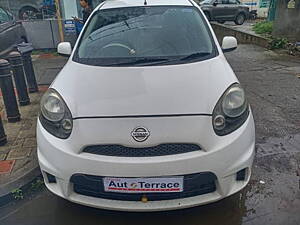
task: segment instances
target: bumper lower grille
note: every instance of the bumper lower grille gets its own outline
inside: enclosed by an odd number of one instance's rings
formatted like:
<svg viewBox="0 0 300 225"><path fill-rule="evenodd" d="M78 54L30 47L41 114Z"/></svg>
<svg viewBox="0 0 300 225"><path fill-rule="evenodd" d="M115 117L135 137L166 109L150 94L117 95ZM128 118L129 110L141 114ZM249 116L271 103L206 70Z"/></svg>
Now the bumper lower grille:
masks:
<svg viewBox="0 0 300 225"><path fill-rule="evenodd" d="M100 155L110 156L125 157L148 157L159 156L172 155L186 153L194 151L198 151L202 149L198 145L194 144L185 144L177 143L175 144L162 144L155 146L151 147L139 148L135 148L127 147L120 145L100 145L88 146L84 148L83 152Z"/></svg>
<svg viewBox="0 0 300 225"><path fill-rule="evenodd" d="M151 201L165 200L185 198L190 197L201 195L209 193L216 191L216 187L215 182L217 178L214 174L209 172L201 173L186 175L184 177L184 191L179 193L146 193L147 198ZM87 196L95 197L99 198L115 200L132 201L140 201L144 193L124 193L104 192L103 177L99 176L95 176L82 174L74 174L71 178L71 182L73 183L74 191L75 193Z"/></svg>

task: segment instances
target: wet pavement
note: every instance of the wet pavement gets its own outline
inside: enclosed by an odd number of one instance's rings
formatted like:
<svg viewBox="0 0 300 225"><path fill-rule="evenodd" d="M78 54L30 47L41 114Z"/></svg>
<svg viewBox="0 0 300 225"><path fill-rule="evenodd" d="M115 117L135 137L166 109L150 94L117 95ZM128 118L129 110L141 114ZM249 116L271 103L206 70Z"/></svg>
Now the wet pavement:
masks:
<svg viewBox="0 0 300 225"><path fill-rule="evenodd" d="M137 224L150 225L156 224L189 225L238 225L242 224L249 225L300 225L300 219L300 129L300 81L298 77L300 69L300 60L292 57L278 55L255 46L241 45L238 50L227 55L229 61L245 89L252 108L256 124L257 153L253 169L253 173L250 183L243 191L216 203L185 210L156 213L125 213L100 210L77 205L56 197L44 188L32 196L25 196L24 200L14 203L0 209L0 225L109 225L128 224L133 225Z"/></svg>

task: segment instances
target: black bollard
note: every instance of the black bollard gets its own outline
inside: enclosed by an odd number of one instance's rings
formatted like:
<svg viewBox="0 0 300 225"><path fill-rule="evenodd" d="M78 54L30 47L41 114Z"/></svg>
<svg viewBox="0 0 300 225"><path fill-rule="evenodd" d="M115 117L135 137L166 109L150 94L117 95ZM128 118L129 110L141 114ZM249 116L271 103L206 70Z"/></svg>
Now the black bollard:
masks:
<svg viewBox="0 0 300 225"><path fill-rule="evenodd" d="M21 53L23 61L23 64L26 76L27 82L29 89L29 93L39 92L38 91L38 87L37 83L33 66L32 61L31 54L33 49L31 44L28 43L18 44L18 51Z"/></svg>
<svg viewBox="0 0 300 225"><path fill-rule="evenodd" d="M1 114L0 117L0 146L2 146L6 144L7 142L7 136L6 136L2 121Z"/></svg>
<svg viewBox="0 0 300 225"><path fill-rule="evenodd" d="M22 58L20 53L15 51L9 54L9 61L13 70L13 74L16 87L18 95L19 104L22 106L29 105L30 103L30 99L28 95L26 82L25 79L23 67Z"/></svg>
<svg viewBox="0 0 300 225"><path fill-rule="evenodd" d="M20 121L21 118L20 115L14 90L11 74L11 67L8 61L3 59L0 59L0 86L2 93L4 103L6 110L8 122L15 122Z"/></svg>

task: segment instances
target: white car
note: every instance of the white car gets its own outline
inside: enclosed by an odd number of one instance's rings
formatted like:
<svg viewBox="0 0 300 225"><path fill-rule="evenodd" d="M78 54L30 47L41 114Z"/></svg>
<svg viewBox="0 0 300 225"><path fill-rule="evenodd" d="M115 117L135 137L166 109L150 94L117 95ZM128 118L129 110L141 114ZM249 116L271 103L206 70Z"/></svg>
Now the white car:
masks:
<svg viewBox="0 0 300 225"><path fill-rule="evenodd" d="M38 159L48 189L55 194L76 203L104 209L126 211L153 211L172 210L196 206L220 200L243 189L249 181L254 157L255 141L255 131L253 118L244 91L224 56L223 52L234 50L238 45L234 37L225 37L221 48L211 27L200 8L194 2L187 0L111 0L100 4L91 15L72 52L70 43L59 43L58 52L70 56L69 60L41 100L41 110L37 127Z"/></svg>

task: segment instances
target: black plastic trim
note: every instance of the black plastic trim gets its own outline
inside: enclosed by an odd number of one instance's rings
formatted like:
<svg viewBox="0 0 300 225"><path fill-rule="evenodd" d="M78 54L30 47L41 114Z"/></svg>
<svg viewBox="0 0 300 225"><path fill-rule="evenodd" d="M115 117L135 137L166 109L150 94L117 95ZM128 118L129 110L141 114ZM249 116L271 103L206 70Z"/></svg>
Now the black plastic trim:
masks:
<svg viewBox="0 0 300 225"><path fill-rule="evenodd" d="M114 116L90 116L78 117L74 117L73 120L84 119L99 119L116 118L140 118L157 117L182 117L199 116L212 116L212 114L200 113L198 114L166 114L148 115L132 115Z"/></svg>
<svg viewBox="0 0 300 225"><path fill-rule="evenodd" d="M160 144L155 146L145 147L128 147L120 145L115 144L107 145L93 145L85 147L82 152L91 154L108 156L121 157L151 157L162 156L182 154L192 152L196 152L201 150L200 146L196 144L184 143L167 143L165 144Z"/></svg>
<svg viewBox="0 0 300 225"><path fill-rule="evenodd" d="M245 181L246 179L246 169L247 168L243 169L237 172L236 176L236 180L239 181Z"/></svg>
<svg viewBox="0 0 300 225"><path fill-rule="evenodd" d="M237 47L233 47L233 48L224 49L222 48L223 53L225 53L233 51L237 49Z"/></svg>
<svg viewBox="0 0 300 225"><path fill-rule="evenodd" d="M46 172L45 173L46 175L49 183L57 183L56 178L55 176Z"/></svg>
<svg viewBox="0 0 300 225"><path fill-rule="evenodd" d="M214 192L216 191L216 184L217 178L215 174L211 172L203 172L199 173L184 175L184 191L175 193L126 193L104 192L103 178L105 178L101 176L97 176L82 174L73 174L70 180L73 184L74 192L81 195L94 197L98 198L115 200L128 201L141 201L142 196L147 196L149 201L157 201L164 200L177 199L197 196ZM168 177L173 177L171 176L165 176Z"/></svg>

